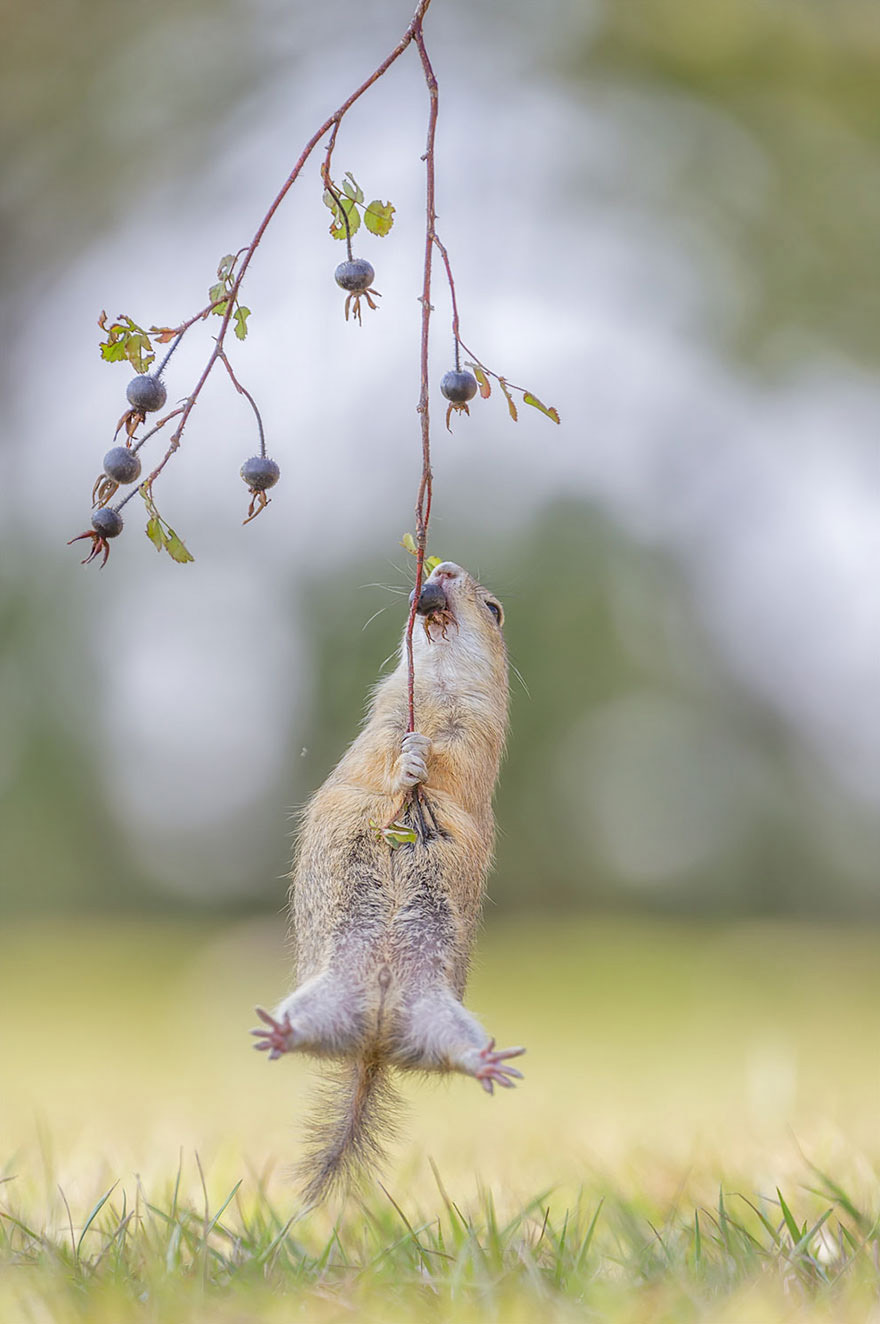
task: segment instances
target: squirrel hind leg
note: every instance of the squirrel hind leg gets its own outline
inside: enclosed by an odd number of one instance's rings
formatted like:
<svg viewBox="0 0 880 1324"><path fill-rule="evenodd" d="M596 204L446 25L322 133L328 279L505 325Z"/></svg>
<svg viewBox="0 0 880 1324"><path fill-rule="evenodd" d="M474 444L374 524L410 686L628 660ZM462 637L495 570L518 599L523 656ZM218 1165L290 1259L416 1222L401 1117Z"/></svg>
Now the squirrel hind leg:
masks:
<svg viewBox="0 0 880 1324"><path fill-rule="evenodd" d="M420 996L402 1010L398 1020L397 1047L392 1059L399 1065L426 1071L456 1071L475 1077L490 1095L496 1084L510 1089L523 1074L509 1065L509 1059L524 1054L524 1047L499 1050L475 1016L446 989L437 989Z"/></svg>
<svg viewBox="0 0 880 1324"><path fill-rule="evenodd" d="M287 1052L301 1051L330 1056L341 1056L361 1051L366 1036L362 994L354 987L326 973L308 981L285 998L271 1015L258 1008L263 1026L251 1031L258 1041L255 1046L258 1050L268 1051L272 1061Z"/></svg>

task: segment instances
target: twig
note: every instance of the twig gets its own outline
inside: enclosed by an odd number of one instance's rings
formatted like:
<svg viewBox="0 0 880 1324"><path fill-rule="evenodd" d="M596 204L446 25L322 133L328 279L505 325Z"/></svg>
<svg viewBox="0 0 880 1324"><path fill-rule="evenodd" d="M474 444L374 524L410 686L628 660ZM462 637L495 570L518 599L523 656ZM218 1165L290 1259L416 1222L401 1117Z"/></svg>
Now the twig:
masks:
<svg viewBox="0 0 880 1324"><path fill-rule="evenodd" d="M326 189L331 195L336 203L344 225L348 260L353 262L353 254L351 238L351 228L349 218L338 192L332 182L330 171L331 160L337 137L340 121L337 119L333 127L321 168L321 175Z"/></svg>
<svg viewBox="0 0 880 1324"><path fill-rule="evenodd" d="M415 509L417 558L415 588L406 631L408 714L407 732L415 731L413 633L422 582L432 495L429 406L429 335L431 307L430 303L433 247L435 242L435 172L434 149L439 105L437 82L425 47L420 16L412 24L412 37L419 52L429 97L426 149L423 157L426 168L426 213L425 250L421 304L420 396L417 411L420 416L422 452L422 470Z"/></svg>
<svg viewBox="0 0 880 1324"><path fill-rule="evenodd" d="M235 278L226 296L227 304L213 350L193 390L189 396L180 422L172 437L166 454L144 482L153 483L177 449L191 413L220 355L240 288L251 261L273 217L319 142L329 132L333 131L332 142L341 120L348 111L375 82L379 80L421 32L421 24L432 0L419 0L413 18L396 46L364 81L322 124L308 141L296 163L259 224L251 242L242 250L243 258ZM423 55L423 66L427 57Z"/></svg>
<svg viewBox="0 0 880 1324"><path fill-rule="evenodd" d="M246 397L254 411L257 421L260 440L260 452L262 457L266 458L267 452L263 424L259 409L252 395L237 379L230 362L224 351L221 349L219 356L226 368L232 382L238 392Z"/></svg>
<svg viewBox="0 0 880 1324"><path fill-rule="evenodd" d="M445 246L435 231L434 236L434 243L441 255L445 269L450 292L452 308L452 329L454 344L454 365L456 371L460 371L460 350L461 344L459 332L459 317L455 285L448 253Z"/></svg>

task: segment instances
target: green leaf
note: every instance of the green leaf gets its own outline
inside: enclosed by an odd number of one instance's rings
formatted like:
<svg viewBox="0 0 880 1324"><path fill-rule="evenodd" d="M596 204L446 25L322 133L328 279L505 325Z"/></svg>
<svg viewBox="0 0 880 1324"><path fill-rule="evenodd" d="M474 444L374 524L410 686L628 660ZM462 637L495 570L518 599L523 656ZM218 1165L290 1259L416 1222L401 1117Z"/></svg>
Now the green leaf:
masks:
<svg viewBox="0 0 880 1324"><path fill-rule="evenodd" d="M536 397L531 392L524 392L523 397L524 403L537 409L553 421L558 424L560 423L560 417L555 407L547 407Z"/></svg>
<svg viewBox="0 0 880 1324"><path fill-rule="evenodd" d="M358 203L363 203L364 199L364 195L350 171L346 173L343 182L343 191L346 197Z"/></svg>
<svg viewBox="0 0 880 1324"><path fill-rule="evenodd" d="M438 565L442 564L442 558L434 556L425 558L424 564L424 568L429 576Z"/></svg>
<svg viewBox="0 0 880 1324"><path fill-rule="evenodd" d="M392 227L395 208L390 202L384 204L379 200L373 200L364 211L364 222L368 230L373 234L379 237L383 237L387 235Z"/></svg>
<svg viewBox="0 0 880 1324"><path fill-rule="evenodd" d="M381 833L382 837L392 849L396 849L402 845L415 843L417 839L416 831L403 823L398 821L382 828Z"/></svg>
<svg viewBox="0 0 880 1324"><path fill-rule="evenodd" d="M139 373L145 373L155 357L149 337L144 333L138 332L128 336L125 342L125 352L128 359Z"/></svg>
<svg viewBox="0 0 880 1324"><path fill-rule="evenodd" d="M517 409L509 390L505 379L502 377L498 379L500 387L507 401L509 411L511 418L515 423L518 419Z"/></svg>
<svg viewBox="0 0 880 1324"><path fill-rule="evenodd" d="M124 340L103 342L99 347L101 356L105 361L112 362L124 360L126 356Z"/></svg>
<svg viewBox="0 0 880 1324"><path fill-rule="evenodd" d="M234 315L234 329L236 337L240 340L244 340L247 335L247 319L251 314L251 310L245 306L239 306Z"/></svg>
<svg viewBox="0 0 880 1324"><path fill-rule="evenodd" d="M227 254L221 260L217 269L217 274L221 281L226 282L231 274L236 258L235 254Z"/></svg>
<svg viewBox="0 0 880 1324"><path fill-rule="evenodd" d="M353 237L360 228L361 217L356 205L352 199L345 197L341 199L341 206L334 206L334 221L331 225L330 230L331 236L336 239L346 239L346 229L342 214L343 209L348 219L350 233Z"/></svg>
<svg viewBox="0 0 880 1324"><path fill-rule="evenodd" d="M411 554L416 555L418 550L416 542L412 534L408 532L406 532L400 541L400 545Z"/></svg>
<svg viewBox="0 0 880 1324"><path fill-rule="evenodd" d="M107 333L107 339L99 344L99 351L106 362L129 360L139 373L145 372L154 360L155 354L149 335L129 317L122 315L111 325L107 325L106 314L102 312L98 325Z"/></svg>
<svg viewBox="0 0 880 1324"><path fill-rule="evenodd" d="M227 292L226 283L221 281L211 286L208 292L209 301L212 303L223 299Z"/></svg>
<svg viewBox="0 0 880 1324"><path fill-rule="evenodd" d="M182 563L193 562L194 558L178 535L168 526L168 535L165 543L165 547L171 557L175 562Z"/></svg>
<svg viewBox="0 0 880 1324"><path fill-rule="evenodd" d="M157 551L161 551L165 545L165 538L162 530L160 521L157 515L152 515L148 521L146 528L146 534L151 543L156 547Z"/></svg>
<svg viewBox="0 0 880 1324"><path fill-rule="evenodd" d="M481 398L488 399L491 394L491 385L485 372L478 364L470 363L466 365L473 369L479 387Z"/></svg>

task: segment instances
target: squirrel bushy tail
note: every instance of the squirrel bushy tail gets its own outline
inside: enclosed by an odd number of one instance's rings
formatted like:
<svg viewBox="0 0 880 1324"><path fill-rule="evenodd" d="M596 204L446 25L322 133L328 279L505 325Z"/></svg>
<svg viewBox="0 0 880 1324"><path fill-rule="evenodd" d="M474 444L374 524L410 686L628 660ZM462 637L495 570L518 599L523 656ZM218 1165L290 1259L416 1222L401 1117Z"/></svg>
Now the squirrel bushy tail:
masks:
<svg viewBox="0 0 880 1324"><path fill-rule="evenodd" d="M336 1186L347 1186L358 1179L362 1171L382 1164L385 1158L384 1145L394 1134L394 1118L400 1108L400 1100L390 1083L387 1069L377 1057L366 1057L347 1064L335 1074L324 1077L316 1106L307 1124L307 1153L297 1168L297 1176L302 1184L304 1198L310 1204L321 1202Z"/></svg>

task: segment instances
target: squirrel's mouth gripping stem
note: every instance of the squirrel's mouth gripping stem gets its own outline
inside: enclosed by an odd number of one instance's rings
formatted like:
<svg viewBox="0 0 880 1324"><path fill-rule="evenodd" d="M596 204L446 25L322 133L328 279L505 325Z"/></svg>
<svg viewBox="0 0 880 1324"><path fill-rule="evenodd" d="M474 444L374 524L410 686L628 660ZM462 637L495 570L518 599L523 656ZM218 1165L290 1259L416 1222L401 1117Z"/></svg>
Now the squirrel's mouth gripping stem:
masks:
<svg viewBox="0 0 880 1324"><path fill-rule="evenodd" d="M430 616L440 612L448 611L449 607L448 599L445 591L439 582L429 580L422 588L416 608L418 614L425 616Z"/></svg>

